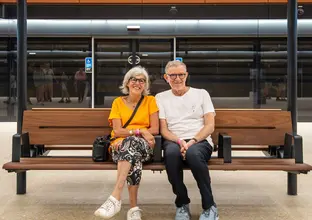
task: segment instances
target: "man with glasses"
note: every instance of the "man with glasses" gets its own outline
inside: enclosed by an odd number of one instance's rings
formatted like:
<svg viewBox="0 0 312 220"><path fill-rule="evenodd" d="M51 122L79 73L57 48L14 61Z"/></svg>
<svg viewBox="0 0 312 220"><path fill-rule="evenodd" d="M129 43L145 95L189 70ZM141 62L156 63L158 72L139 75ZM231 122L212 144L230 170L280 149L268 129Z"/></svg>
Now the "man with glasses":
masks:
<svg viewBox="0 0 312 220"><path fill-rule="evenodd" d="M175 203L177 207L175 220L189 220L191 217L189 205L190 201L186 187L183 181L183 168L184 164L188 165L198 185L201 194L203 211L199 219L202 220L216 220L219 218L217 208L213 198L209 173L207 166L208 161L211 157L213 145L211 135L214 130L214 123L215 111L209 93L203 89L198 89L186 86L186 82L188 74L187 69L185 64L179 61L171 61L166 65L164 77L172 89L158 94L157 93L156 99L159 110L160 126L161 133L164 138L165 162L168 178L176 198Z"/></svg>

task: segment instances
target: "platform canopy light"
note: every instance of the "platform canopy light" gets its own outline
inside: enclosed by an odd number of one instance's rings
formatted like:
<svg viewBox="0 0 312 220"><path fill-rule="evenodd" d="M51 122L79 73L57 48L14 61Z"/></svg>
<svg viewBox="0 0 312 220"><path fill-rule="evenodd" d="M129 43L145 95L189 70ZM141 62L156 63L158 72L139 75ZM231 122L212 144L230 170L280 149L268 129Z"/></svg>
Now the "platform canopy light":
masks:
<svg viewBox="0 0 312 220"><path fill-rule="evenodd" d="M127 28L128 31L139 31L140 30L140 26L138 25L128 25Z"/></svg>

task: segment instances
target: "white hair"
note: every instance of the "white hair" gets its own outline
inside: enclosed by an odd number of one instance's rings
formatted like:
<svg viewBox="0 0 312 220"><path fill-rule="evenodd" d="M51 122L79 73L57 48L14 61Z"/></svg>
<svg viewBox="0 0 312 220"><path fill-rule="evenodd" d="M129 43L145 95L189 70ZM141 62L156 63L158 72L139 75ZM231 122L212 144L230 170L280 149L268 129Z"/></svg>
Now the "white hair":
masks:
<svg viewBox="0 0 312 220"><path fill-rule="evenodd" d="M169 68L173 67L177 67L182 66L185 68L185 72L187 72L187 68L185 64L183 62L176 60L172 61L169 61L166 66L165 69L165 73L167 73Z"/></svg>
<svg viewBox="0 0 312 220"><path fill-rule="evenodd" d="M130 94L129 93L129 89L127 85L129 82L130 78L135 77L139 75L143 75L146 81L144 90L142 94L143 95L145 96L150 94L150 81L149 76L145 68L141 66L137 66L132 68L125 74L123 81L123 83L120 87L122 93L126 95Z"/></svg>

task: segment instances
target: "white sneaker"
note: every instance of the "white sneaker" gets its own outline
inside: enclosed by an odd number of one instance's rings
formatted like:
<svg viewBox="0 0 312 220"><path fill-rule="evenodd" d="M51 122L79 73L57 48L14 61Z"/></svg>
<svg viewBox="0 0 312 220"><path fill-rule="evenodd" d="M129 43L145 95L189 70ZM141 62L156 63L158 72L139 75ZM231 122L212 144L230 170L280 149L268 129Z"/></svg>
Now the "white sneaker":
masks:
<svg viewBox="0 0 312 220"><path fill-rule="evenodd" d="M127 213L127 220L141 220L141 219L142 213L141 215L142 210L140 209L138 208L140 207L133 207L135 208L131 208Z"/></svg>
<svg viewBox="0 0 312 220"><path fill-rule="evenodd" d="M121 201L119 201L115 198L112 196L110 196L101 206L101 207L96 210L94 214L99 217L101 217L105 219L109 219L116 215L116 214L120 212L121 208Z"/></svg>

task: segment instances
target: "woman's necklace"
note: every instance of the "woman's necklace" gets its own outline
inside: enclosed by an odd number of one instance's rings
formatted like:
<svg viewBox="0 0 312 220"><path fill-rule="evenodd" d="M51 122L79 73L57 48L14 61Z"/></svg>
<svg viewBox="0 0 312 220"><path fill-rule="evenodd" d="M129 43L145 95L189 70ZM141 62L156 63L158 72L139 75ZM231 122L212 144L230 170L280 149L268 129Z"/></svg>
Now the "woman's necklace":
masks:
<svg viewBox="0 0 312 220"><path fill-rule="evenodd" d="M129 98L127 96L125 99L128 104L134 109L136 107L137 103L133 103L127 99Z"/></svg>

